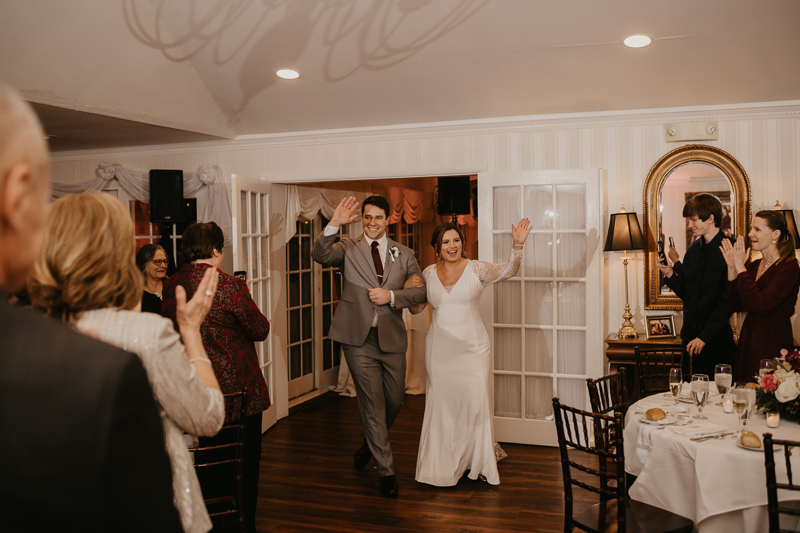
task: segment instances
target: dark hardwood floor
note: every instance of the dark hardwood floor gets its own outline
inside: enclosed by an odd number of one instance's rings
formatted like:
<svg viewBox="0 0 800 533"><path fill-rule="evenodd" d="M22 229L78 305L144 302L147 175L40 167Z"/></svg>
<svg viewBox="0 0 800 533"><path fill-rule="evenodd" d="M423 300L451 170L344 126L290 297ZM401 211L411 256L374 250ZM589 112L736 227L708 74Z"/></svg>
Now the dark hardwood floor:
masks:
<svg viewBox="0 0 800 533"><path fill-rule="evenodd" d="M425 396L406 396L404 406L390 433L397 479L400 489L398 499L385 499L378 494L378 475L373 462L361 473L353 468L353 456L363 437L356 399L328 393L319 401L281 420L264 435L259 494L258 527L263 532L499 532L516 531L554 532L563 531L563 488L558 448L503 444L509 457L498 464L501 481L500 486L491 486L484 482L462 479L456 487L440 488L418 483L414 479L417 451L424 409ZM590 498L576 501L576 510L580 511L592 502Z"/></svg>

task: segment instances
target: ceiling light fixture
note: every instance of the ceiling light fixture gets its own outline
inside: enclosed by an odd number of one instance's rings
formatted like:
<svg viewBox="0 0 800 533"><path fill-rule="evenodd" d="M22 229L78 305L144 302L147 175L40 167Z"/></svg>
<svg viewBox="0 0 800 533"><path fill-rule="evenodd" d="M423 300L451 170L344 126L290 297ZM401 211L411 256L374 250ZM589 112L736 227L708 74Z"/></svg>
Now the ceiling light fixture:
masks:
<svg viewBox="0 0 800 533"><path fill-rule="evenodd" d="M296 79L300 77L299 71L292 69L280 69L276 71L276 75L281 78L291 80Z"/></svg>
<svg viewBox="0 0 800 533"><path fill-rule="evenodd" d="M641 34L631 35L627 37L623 40L623 44L628 47L635 48L639 48L644 47L650 44L652 40L649 36Z"/></svg>

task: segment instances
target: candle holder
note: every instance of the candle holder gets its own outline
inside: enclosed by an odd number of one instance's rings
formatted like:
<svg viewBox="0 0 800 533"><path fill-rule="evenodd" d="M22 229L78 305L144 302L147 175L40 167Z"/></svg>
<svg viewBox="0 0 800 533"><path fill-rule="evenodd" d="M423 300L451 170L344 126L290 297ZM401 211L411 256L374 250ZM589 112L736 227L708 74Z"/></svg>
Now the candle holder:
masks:
<svg viewBox="0 0 800 533"><path fill-rule="evenodd" d="M728 393L723 395L722 400L722 406L725 413L734 413L733 402L733 394Z"/></svg>
<svg viewBox="0 0 800 533"><path fill-rule="evenodd" d="M779 426L780 418L780 414L777 412L767 412L766 415L766 423L767 427L772 428L776 428Z"/></svg>

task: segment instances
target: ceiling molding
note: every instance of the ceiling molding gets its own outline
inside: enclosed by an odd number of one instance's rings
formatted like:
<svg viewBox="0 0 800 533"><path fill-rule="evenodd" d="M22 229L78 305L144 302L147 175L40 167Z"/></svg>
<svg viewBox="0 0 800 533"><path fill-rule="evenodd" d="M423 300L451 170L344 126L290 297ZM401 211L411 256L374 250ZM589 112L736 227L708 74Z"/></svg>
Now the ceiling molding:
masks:
<svg viewBox="0 0 800 533"><path fill-rule="evenodd" d="M386 141L437 136L453 136L534 131L540 129L606 127L659 124L666 121L697 120L735 120L770 117L789 117L800 118L800 100L775 102L655 109L525 116L415 124L256 135L245 135L229 141L218 141L65 152L53 153L50 158L55 162L94 159L109 157L203 153L214 151L230 151L356 142Z"/></svg>

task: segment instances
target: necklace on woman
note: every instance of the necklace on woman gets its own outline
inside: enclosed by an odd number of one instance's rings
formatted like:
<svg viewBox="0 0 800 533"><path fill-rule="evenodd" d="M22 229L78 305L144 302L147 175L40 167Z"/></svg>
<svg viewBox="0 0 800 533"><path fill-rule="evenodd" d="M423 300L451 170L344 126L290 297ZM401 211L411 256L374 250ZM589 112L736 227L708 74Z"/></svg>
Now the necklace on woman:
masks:
<svg viewBox="0 0 800 533"><path fill-rule="evenodd" d="M156 296L161 300L163 300L161 292L160 292L155 289L151 289L148 285L149 284L145 283L144 289L148 292L155 295Z"/></svg>
<svg viewBox="0 0 800 533"><path fill-rule="evenodd" d="M758 280L769 267L776 262L777 258L767 262L765 258L762 253L762 259L757 272L756 280Z"/></svg>

